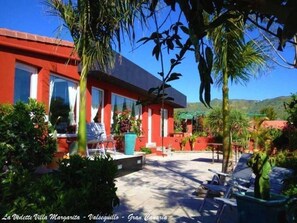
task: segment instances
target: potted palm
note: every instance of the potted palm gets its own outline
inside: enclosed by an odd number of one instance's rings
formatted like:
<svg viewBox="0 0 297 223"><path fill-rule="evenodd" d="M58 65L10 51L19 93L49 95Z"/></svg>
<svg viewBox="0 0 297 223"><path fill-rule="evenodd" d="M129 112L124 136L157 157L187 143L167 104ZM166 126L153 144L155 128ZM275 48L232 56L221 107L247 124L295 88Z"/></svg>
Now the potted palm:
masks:
<svg viewBox="0 0 297 223"><path fill-rule="evenodd" d="M279 194L270 193L270 182L269 175L275 162L274 157L275 150L270 151L261 151L255 152L249 160L247 164L251 167L255 176L254 188L254 192L237 193L236 196L237 201L239 222L244 223L252 222L255 223L280 223L285 221L285 204L287 201L287 197Z"/></svg>
<svg viewBox="0 0 297 223"><path fill-rule="evenodd" d="M188 137L185 137L181 139L180 144L181 150L184 151L187 141L188 141Z"/></svg>
<svg viewBox="0 0 297 223"><path fill-rule="evenodd" d="M189 142L191 150L194 150L195 144L198 137L198 135L196 134L191 134L193 135L189 136L188 140L189 138Z"/></svg>

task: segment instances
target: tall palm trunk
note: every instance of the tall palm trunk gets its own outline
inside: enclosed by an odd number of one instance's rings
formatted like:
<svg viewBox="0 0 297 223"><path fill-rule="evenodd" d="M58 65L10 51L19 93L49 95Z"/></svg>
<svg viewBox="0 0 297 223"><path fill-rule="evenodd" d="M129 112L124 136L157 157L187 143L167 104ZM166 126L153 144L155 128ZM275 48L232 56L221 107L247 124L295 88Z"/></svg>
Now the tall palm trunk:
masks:
<svg viewBox="0 0 297 223"><path fill-rule="evenodd" d="M78 153L83 156L86 155L86 91L87 79L87 75L83 75L83 72L80 79L80 85L79 83L80 89L80 104L79 115L79 119L78 140Z"/></svg>
<svg viewBox="0 0 297 223"><path fill-rule="evenodd" d="M87 155L86 154L86 143L87 139L86 134L86 98L87 80L87 76L89 69L89 65L88 63L89 59L87 55L83 56L82 57L82 70L80 78L80 85L79 83L80 89L80 99L79 120L78 139L78 153L83 156Z"/></svg>
<svg viewBox="0 0 297 223"><path fill-rule="evenodd" d="M80 16L81 21L83 25L83 29L81 34L82 46L82 55L81 53L82 69L80 79L80 97L79 114L79 118L78 141L78 152L81 156L85 156L86 154L87 139L86 132L86 98L87 80L90 64L90 57L87 53L87 52L89 45L89 36L87 31L88 23L90 15L90 6L88 2L87 1L85 7L82 7L82 12ZM79 5L83 5L82 4L81 0L77 2Z"/></svg>
<svg viewBox="0 0 297 223"><path fill-rule="evenodd" d="M83 67L80 78L79 87L80 91L79 92L80 101L79 105L80 107L79 112L78 139L78 150L79 154L83 156L86 155L87 138L86 135L86 99L87 79L87 68L86 70L84 65Z"/></svg>
<svg viewBox="0 0 297 223"><path fill-rule="evenodd" d="M228 69L224 69L223 74L223 85L222 89L223 101L222 105L223 125L223 158L222 171L225 172L230 172L230 171L232 167L232 153L230 135L230 131L228 123L229 115L229 97L228 78Z"/></svg>

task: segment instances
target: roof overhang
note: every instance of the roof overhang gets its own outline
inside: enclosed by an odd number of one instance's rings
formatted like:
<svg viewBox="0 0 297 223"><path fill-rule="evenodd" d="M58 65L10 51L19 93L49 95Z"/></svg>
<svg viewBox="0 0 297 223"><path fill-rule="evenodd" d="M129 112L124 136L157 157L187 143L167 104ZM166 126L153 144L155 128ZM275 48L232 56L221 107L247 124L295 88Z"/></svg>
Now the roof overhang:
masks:
<svg viewBox="0 0 297 223"><path fill-rule="evenodd" d="M143 99L151 97L148 93L149 89L159 86L163 83L160 80L145 70L124 57L118 54L117 53L115 64L113 69L109 69L109 72L104 73L98 68L99 66L94 65L92 69L90 70L89 75L97 80L107 82L125 89L130 90L136 93ZM187 106L186 97L185 95L175 89L171 87L165 90L168 96L173 98L173 101L167 101L165 102L175 108L184 108ZM82 69L79 67L79 71Z"/></svg>

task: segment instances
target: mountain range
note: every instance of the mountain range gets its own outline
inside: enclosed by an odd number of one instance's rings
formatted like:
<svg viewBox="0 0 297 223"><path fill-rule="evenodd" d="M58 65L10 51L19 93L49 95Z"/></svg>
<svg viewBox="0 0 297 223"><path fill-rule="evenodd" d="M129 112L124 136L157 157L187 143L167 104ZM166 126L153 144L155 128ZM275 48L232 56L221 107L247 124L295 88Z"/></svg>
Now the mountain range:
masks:
<svg viewBox="0 0 297 223"><path fill-rule="evenodd" d="M277 115L277 119L282 120L286 120L288 115L284 107L284 102L287 102L291 100L291 96L281 96L276 98L261 100L254 100L234 99L230 99L230 108L239 110L245 113L254 114L258 114L263 108L272 107L275 112ZM212 110L206 107L200 102L196 103L189 103L187 104L187 108L183 109L179 109L176 111L197 112L201 112L206 113ZM210 104L212 108L221 107L222 105L222 100L218 99L213 99Z"/></svg>

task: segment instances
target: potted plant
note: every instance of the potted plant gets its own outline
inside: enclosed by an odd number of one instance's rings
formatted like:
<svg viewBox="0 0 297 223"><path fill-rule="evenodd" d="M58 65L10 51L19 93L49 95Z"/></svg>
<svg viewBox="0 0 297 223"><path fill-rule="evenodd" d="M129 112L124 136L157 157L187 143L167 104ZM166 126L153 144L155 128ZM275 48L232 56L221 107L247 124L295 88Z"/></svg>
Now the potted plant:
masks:
<svg viewBox="0 0 297 223"><path fill-rule="evenodd" d="M287 197L279 194L274 194L270 193L270 182L269 175L275 162L274 155L276 150L272 149L272 151L263 151L255 152L249 160L247 164L251 167L255 176L254 188L254 192L237 193L236 196L237 201L239 222L244 223L250 222L257 223L279 223L284 222L285 214L285 204L287 201Z"/></svg>
<svg viewBox="0 0 297 223"><path fill-rule="evenodd" d="M183 137L185 138L182 138L180 142L180 145L182 152L185 148L186 144L188 140L188 137Z"/></svg>
<svg viewBox="0 0 297 223"><path fill-rule="evenodd" d="M132 112L128 110L124 110L124 111L117 113L115 118L114 125L114 133L124 138L124 151L126 155L133 155L134 153L135 146L136 142L136 138L142 134L141 127L141 119L137 118L130 113Z"/></svg>
<svg viewBox="0 0 297 223"><path fill-rule="evenodd" d="M198 135L196 134L192 134L192 135L188 137L189 142L191 150L194 150L194 148L196 141L198 137Z"/></svg>

